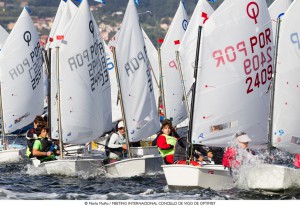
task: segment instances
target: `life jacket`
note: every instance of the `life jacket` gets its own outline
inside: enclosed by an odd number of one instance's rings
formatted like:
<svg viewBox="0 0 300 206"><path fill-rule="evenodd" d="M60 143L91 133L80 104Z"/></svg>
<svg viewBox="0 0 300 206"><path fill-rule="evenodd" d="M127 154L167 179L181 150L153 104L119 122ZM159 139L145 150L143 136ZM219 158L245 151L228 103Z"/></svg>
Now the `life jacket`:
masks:
<svg viewBox="0 0 300 206"><path fill-rule="evenodd" d="M237 153L235 148L228 148L225 153L222 160L222 164L224 167L228 167L228 168L232 167L236 167L238 164L239 166L239 162L236 161L236 157Z"/></svg>
<svg viewBox="0 0 300 206"><path fill-rule="evenodd" d="M26 139L27 143L27 148L26 155L28 158L32 158L33 157L32 152L33 147L35 140L36 139Z"/></svg>
<svg viewBox="0 0 300 206"><path fill-rule="evenodd" d="M294 166L298 168L300 168L300 154L296 154L295 157Z"/></svg>
<svg viewBox="0 0 300 206"><path fill-rule="evenodd" d="M113 134L115 133L113 132L111 132L108 136L105 143L105 152L107 157L108 157L111 151L111 148L108 147L109 142L112 135Z"/></svg>
<svg viewBox="0 0 300 206"><path fill-rule="evenodd" d="M114 134L118 135L118 143L121 144L122 144L122 143L119 138L120 134L117 132L112 132L109 136L106 141L105 148L106 154L108 158L111 152L115 154L120 157L124 156L123 155L123 149L122 147L116 148L112 148L108 147L110 140L112 135Z"/></svg>
<svg viewBox="0 0 300 206"><path fill-rule="evenodd" d="M155 134L157 134L156 137L152 142L152 146L157 146L157 140L159 136L163 134L162 131L160 131ZM172 129L171 132L170 136L172 136L178 139L180 138L180 137L177 132Z"/></svg>
<svg viewBox="0 0 300 206"><path fill-rule="evenodd" d="M32 158L33 157L32 152L33 146L35 141L37 137L37 135L35 133L35 129L33 128L31 129L29 129L26 134L26 138L27 146L26 156L29 158Z"/></svg>
<svg viewBox="0 0 300 206"><path fill-rule="evenodd" d="M163 158L168 155L170 155L174 154L174 148L170 149L164 149L166 150L160 149L158 146L158 150ZM175 147L177 140L176 138L165 134L160 134L163 135L166 139L167 144L169 144Z"/></svg>
<svg viewBox="0 0 300 206"><path fill-rule="evenodd" d="M40 141L42 146L42 147L41 151L44 152L53 151L54 147L54 144L46 138L39 138L35 141ZM37 159L42 160L40 159L44 159L47 157L41 156L36 156Z"/></svg>

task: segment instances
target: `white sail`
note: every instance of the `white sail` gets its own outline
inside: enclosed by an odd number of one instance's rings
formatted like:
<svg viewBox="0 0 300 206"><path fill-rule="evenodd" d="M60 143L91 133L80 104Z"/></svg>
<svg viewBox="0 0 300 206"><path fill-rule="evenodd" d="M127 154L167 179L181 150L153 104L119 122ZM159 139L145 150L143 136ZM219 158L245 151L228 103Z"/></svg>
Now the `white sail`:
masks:
<svg viewBox="0 0 300 206"><path fill-rule="evenodd" d="M158 101L159 93L158 82L155 81L159 81L159 70L158 59L158 55L157 51L149 38L142 28L142 30L144 40L147 51L147 55L152 69L151 74L153 82L153 87L156 105L157 107L158 105ZM120 120L122 116L121 117L119 102L117 105L117 96L115 97L116 92L112 91L117 90L117 84L116 80L115 71L114 70L110 70L110 74L113 74L110 76L111 82L112 92L113 114L113 121L116 120ZM120 30L118 30L114 36L113 36L109 42L108 48L109 47L115 47L117 42L118 37L119 39ZM116 109L113 108L116 107Z"/></svg>
<svg viewBox="0 0 300 206"><path fill-rule="evenodd" d="M77 14L78 10L78 8L71 0L67 1L65 7L62 12L61 16L57 22L56 23L55 27L52 27L52 28L49 35L49 39L51 38L53 39L51 41L49 40L50 45L49 43L49 48L54 48L58 45L60 41L57 39L57 35L61 36L66 31L68 30L73 18Z"/></svg>
<svg viewBox="0 0 300 206"><path fill-rule="evenodd" d="M48 50L50 45L51 43L52 45L52 41L49 41L51 40L49 39L54 37L54 32L55 34L56 29L61 18L64 10L66 8L67 4L65 0L61 0L61 1L58 8L53 22L51 28L47 42L45 49Z"/></svg>
<svg viewBox="0 0 300 206"><path fill-rule="evenodd" d="M150 68L150 64L146 53L147 53L141 29L139 25L139 20L135 4L133 0L129 0L129 2L125 14L116 47L116 53L120 82L121 92L123 100L126 123L130 142L136 142L152 135L159 130L159 121L154 98L153 85Z"/></svg>
<svg viewBox="0 0 300 206"><path fill-rule="evenodd" d="M8 33L0 24L0 52L1 50L1 49L5 41L9 34Z"/></svg>
<svg viewBox="0 0 300 206"><path fill-rule="evenodd" d="M57 37L60 36L62 37L65 32L67 31L70 26L72 20L76 14L78 10L77 6L71 1L67 1L66 3L62 3L65 1L61 1L61 3L56 15L54 23L54 28L53 26L50 32L48 45L48 49L51 49L51 78L50 76L51 84L51 137L57 139L58 137L57 114L57 101L56 99L57 95L56 72L56 51L55 47L59 44L61 40L58 40Z"/></svg>
<svg viewBox="0 0 300 206"><path fill-rule="evenodd" d="M101 121L106 120L103 124L105 133L108 132L115 128L112 122L112 111L111 90L111 86L110 82L109 71L108 69L112 67L111 64L109 66L108 63L107 54L105 46L105 41L102 39L101 32L100 28L99 28L95 19L92 13L90 11L92 19L92 20L94 27L94 31L95 35L97 35L100 40L99 46L100 54L101 52L100 57L102 69L102 76L103 74L102 80L104 81L103 86L105 83L105 86L101 88L100 93L101 96L102 94L101 102L102 100L102 109L103 115L102 113ZM113 61L113 58L110 60ZM101 53L104 52L104 54Z"/></svg>
<svg viewBox="0 0 300 206"><path fill-rule="evenodd" d="M142 31L146 48L147 48L147 55L149 59L151 66L151 74L153 83L153 87L155 99L156 105L158 107L159 89L159 68L158 57L158 53L156 49L149 38L144 30L142 28ZM158 111L158 108L157 109Z"/></svg>
<svg viewBox="0 0 300 206"><path fill-rule="evenodd" d="M83 0L76 15L72 21L69 29L64 35L64 39L60 47L60 59L59 64L60 72L59 76L61 97L60 101L61 105L61 117L63 142L68 143L79 144L86 143L100 137L103 133L107 132L108 123L112 129L111 117L110 88L109 77L106 65L106 56L103 41L99 34L99 30L92 17L87 0ZM110 112L110 117L106 114Z"/></svg>
<svg viewBox="0 0 300 206"><path fill-rule="evenodd" d="M269 11L272 23L273 33L273 38L275 41L276 29L276 25L278 16L283 13L287 11L292 2L292 0L275 0L269 7Z"/></svg>
<svg viewBox="0 0 300 206"><path fill-rule="evenodd" d="M116 122L122 119L122 114L120 105L120 101L118 95L118 87L116 77L114 62L113 55L111 51L105 42L103 42L105 47L107 64L107 69L108 69L111 87L111 94L112 120L114 122Z"/></svg>
<svg viewBox="0 0 300 206"><path fill-rule="evenodd" d="M298 21L300 17L300 2L295 0L283 17L280 28L278 48L278 57L277 61L275 85L274 102L273 130L272 135L272 145L282 150L292 153L300 153L300 133L299 129L300 119L300 112L299 108L300 102L300 28Z"/></svg>
<svg viewBox="0 0 300 206"><path fill-rule="evenodd" d="M178 9L170 26L163 43L161 47L162 76L163 80L165 100L165 106L166 114L165 114L168 119L172 119L173 126L175 126L183 121L187 118L187 113L183 99L183 89L181 83L178 67L176 60L176 56L175 51L177 51L179 47L180 42L188 26L188 17L182 2L180 2Z"/></svg>
<svg viewBox="0 0 300 206"><path fill-rule="evenodd" d="M214 11L213 9L206 0L199 0L195 8L189 23L189 25L182 39L179 49L181 64L181 68L182 70L184 83L186 91L186 94L189 94L188 98L189 106L190 108L191 100L191 94L190 90L194 81L194 72L196 52L197 42L198 30L199 26L202 26L208 19Z"/></svg>
<svg viewBox="0 0 300 206"><path fill-rule="evenodd" d="M13 29L7 38L0 52L0 75L2 99L4 126L4 130L6 133L10 133L31 123L37 115L41 115L43 111L43 87L42 64L43 66L42 50L39 41L39 37L36 29L26 9L24 8Z"/></svg>
<svg viewBox="0 0 300 206"><path fill-rule="evenodd" d="M272 76L273 70L273 40L271 22L267 6L265 1L255 0L226 0L212 15L203 27L201 43L199 67L197 79L192 136L192 143L219 146L227 146L232 144L233 138L236 132L243 131L247 133L253 141L251 145L263 144L267 142L267 129L269 110L269 104L270 100L268 90ZM214 132L212 126L218 126L220 131Z"/></svg>

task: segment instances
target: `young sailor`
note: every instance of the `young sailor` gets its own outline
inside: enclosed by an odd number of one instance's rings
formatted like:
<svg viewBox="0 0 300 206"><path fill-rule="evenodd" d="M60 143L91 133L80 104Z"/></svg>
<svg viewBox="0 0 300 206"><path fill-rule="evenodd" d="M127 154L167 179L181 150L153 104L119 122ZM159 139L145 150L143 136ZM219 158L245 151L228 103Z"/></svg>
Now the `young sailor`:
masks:
<svg viewBox="0 0 300 206"><path fill-rule="evenodd" d="M251 162L254 160L253 156L254 154L255 153L248 149L249 142L253 141L249 137L246 133L242 132L236 134L236 145L233 147L228 148L224 154L222 162L223 166L229 168L232 173L232 168L238 168L243 164Z"/></svg>
<svg viewBox="0 0 300 206"><path fill-rule="evenodd" d="M156 144L160 153L164 160L166 164L173 164L174 162L174 158L173 160L174 154L174 148L177 141L177 138L172 136L172 123L170 120L166 119L162 122L162 126L161 129L162 133L158 135L157 139Z"/></svg>
<svg viewBox="0 0 300 206"><path fill-rule="evenodd" d="M33 157L32 152L34 142L37 138L38 136L36 135L36 131L35 131L38 125L43 124L44 122L44 121L43 117L38 115L38 116L35 117L33 124L33 128L29 129L26 134L27 148L26 155L28 158L32 158Z"/></svg>
<svg viewBox="0 0 300 206"><path fill-rule="evenodd" d="M33 147L33 156L37 157L41 162L56 160L56 159L55 155L59 155L59 150L56 150L53 142L49 141L47 137L48 129L45 124L40 124L36 129L36 134L38 135L38 139L36 140L35 141Z"/></svg>
<svg viewBox="0 0 300 206"><path fill-rule="evenodd" d="M299 170L300 166L300 154L295 154L294 164L292 164L296 167L294 168L298 168Z"/></svg>
<svg viewBox="0 0 300 206"><path fill-rule="evenodd" d="M125 130L123 121L120 121L118 124L117 128L118 132L117 133L113 133L110 138L107 147L108 147L108 151L109 163L112 163L122 159L122 158L126 156L127 151L127 147L125 135Z"/></svg>

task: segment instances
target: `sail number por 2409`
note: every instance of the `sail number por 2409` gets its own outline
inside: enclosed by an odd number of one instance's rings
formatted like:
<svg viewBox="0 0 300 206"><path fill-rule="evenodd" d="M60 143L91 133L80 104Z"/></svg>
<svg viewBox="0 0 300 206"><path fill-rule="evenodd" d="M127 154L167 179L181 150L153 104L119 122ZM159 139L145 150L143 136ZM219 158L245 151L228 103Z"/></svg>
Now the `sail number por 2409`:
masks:
<svg viewBox="0 0 300 206"><path fill-rule="evenodd" d="M272 79L273 70L272 65L272 58L271 54L272 50L271 47L268 47L265 55L262 51L260 55L255 55L250 59L246 59L244 62L244 71L247 76L245 83L248 85L247 90L247 94L248 94L254 91L254 87L258 88L262 85L266 85L265 84ZM249 75L253 72L256 72L255 77ZM260 68L264 68L261 71Z"/></svg>
<svg viewBox="0 0 300 206"><path fill-rule="evenodd" d="M253 87L255 87L259 88L261 83L263 85L268 81L266 80L271 80L272 76L272 65L268 65L267 69L263 69L259 74L259 72L257 72L255 78L253 83L253 78L251 76L247 77L246 82L247 85L248 83L247 94L253 92Z"/></svg>

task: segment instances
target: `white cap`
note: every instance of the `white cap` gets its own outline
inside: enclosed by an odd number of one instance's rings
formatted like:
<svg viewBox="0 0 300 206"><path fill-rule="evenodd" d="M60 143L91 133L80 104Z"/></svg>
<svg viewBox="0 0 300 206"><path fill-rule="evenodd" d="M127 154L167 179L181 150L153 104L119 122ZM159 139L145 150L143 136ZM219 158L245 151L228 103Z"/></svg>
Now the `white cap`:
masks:
<svg viewBox="0 0 300 206"><path fill-rule="evenodd" d="M124 129L124 125L123 121L120 121L118 124L118 128L122 128L123 127Z"/></svg>
<svg viewBox="0 0 300 206"><path fill-rule="evenodd" d="M236 139L238 142L245 143L252 141L248 135L244 134L245 135L238 136Z"/></svg>

